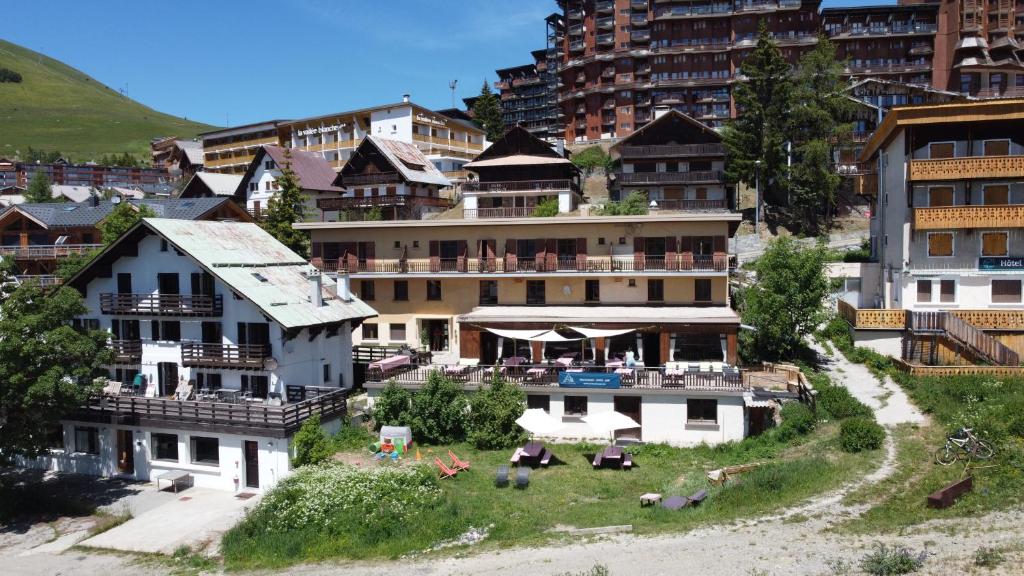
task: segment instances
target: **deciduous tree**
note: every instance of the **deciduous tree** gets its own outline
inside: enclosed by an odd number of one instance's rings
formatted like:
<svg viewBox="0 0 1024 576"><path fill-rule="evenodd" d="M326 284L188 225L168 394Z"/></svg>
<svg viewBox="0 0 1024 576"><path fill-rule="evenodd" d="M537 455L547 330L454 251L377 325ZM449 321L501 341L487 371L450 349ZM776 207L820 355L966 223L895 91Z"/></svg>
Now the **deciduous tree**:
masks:
<svg viewBox="0 0 1024 576"><path fill-rule="evenodd" d="M143 218L156 217L156 213L150 208L143 204L137 206L123 199L102 222L100 227L103 244L110 244L130 229Z"/></svg>
<svg viewBox="0 0 1024 576"><path fill-rule="evenodd" d="M525 394L517 387L506 382L499 376L495 375L490 384L472 396L470 401L469 428L468 440L477 448L483 450L497 450L511 447L524 440L524 432L515 422L521 416L526 407Z"/></svg>

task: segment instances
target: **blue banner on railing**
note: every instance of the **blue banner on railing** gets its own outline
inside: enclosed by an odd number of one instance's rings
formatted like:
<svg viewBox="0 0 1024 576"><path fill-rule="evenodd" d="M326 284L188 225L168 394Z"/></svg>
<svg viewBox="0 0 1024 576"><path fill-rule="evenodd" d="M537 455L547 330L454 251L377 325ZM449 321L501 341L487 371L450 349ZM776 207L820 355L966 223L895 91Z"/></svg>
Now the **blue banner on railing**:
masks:
<svg viewBox="0 0 1024 576"><path fill-rule="evenodd" d="M1017 271L1024 270L1024 258L1018 257L979 257L979 270L990 271Z"/></svg>
<svg viewBox="0 0 1024 576"><path fill-rule="evenodd" d="M559 386L573 388L591 388L614 389L620 388L621 380L620 375L615 373L589 372L570 372L564 371L559 373Z"/></svg>

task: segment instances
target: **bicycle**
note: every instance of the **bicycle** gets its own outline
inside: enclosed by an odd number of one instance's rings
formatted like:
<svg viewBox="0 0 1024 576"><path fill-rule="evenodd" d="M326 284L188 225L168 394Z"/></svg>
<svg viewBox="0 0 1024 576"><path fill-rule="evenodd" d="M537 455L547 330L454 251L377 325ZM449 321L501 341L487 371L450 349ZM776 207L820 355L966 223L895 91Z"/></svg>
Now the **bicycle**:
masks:
<svg viewBox="0 0 1024 576"><path fill-rule="evenodd" d="M935 452L935 461L941 465L950 465L961 459L970 460L974 459L985 460L989 459L995 454L992 446L986 441L980 439L973 434L973 430L969 428L962 428L958 431L947 437L946 444Z"/></svg>

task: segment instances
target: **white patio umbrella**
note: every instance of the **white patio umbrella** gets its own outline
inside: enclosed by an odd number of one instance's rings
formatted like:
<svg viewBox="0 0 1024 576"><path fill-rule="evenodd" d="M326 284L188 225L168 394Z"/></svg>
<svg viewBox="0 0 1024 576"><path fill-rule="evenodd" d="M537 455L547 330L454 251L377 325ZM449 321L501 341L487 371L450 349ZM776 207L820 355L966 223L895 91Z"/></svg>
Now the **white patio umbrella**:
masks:
<svg viewBox="0 0 1024 576"><path fill-rule="evenodd" d="M564 427L563 423L559 420L551 416L542 409L528 409L515 421L518 425L532 434L550 434Z"/></svg>
<svg viewBox="0 0 1024 576"><path fill-rule="evenodd" d="M589 414L581 419L598 432L611 435L617 430L624 429L637 428L641 425L630 417L616 411L609 411L605 412L598 412Z"/></svg>

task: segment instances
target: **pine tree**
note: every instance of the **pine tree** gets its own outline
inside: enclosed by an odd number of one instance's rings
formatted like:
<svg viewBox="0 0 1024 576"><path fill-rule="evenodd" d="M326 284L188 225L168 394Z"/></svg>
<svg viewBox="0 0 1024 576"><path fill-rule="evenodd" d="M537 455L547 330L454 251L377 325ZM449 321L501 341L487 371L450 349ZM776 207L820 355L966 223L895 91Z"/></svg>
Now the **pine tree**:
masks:
<svg viewBox="0 0 1024 576"><path fill-rule="evenodd" d="M486 136L489 141L493 142L504 136L505 128L500 101L492 91L488 82L484 80L480 94L473 107L474 122L486 132Z"/></svg>
<svg viewBox="0 0 1024 576"><path fill-rule="evenodd" d="M31 203L46 203L59 201L53 197L52 187L48 178L42 170L37 170L33 176L26 191L25 196L26 202Z"/></svg>
<svg viewBox="0 0 1024 576"><path fill-rule="evenodd" d="M733 182L745 182L752 186L755 182L755 162L760 161L760 177L762 196L765 201L778 204L785 203L788 193L787 155L786 144L789 112L793 101L793 84L790 65L786 62L762 19L757 46L742 63L742 73L746 80L735 85L734 96L738 113L737 118L727 124L723 133L723 140L729 155L727 178Z"/></svg>
<svg viewBox="0 0 1024 576"><path fill-rule="evenodd" d="M310 240L309 235L306 231L297 230L292 227L293 223L304 221L307 198L301 188L297 177L291 167L291 154L289 150L285 150L285 162L281 169L281 174L276 181L279 188L269 200L265 218L261 224L265 230L290 249L305 258L309 258Z"/></svg>

